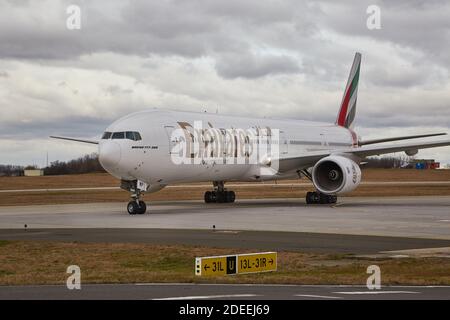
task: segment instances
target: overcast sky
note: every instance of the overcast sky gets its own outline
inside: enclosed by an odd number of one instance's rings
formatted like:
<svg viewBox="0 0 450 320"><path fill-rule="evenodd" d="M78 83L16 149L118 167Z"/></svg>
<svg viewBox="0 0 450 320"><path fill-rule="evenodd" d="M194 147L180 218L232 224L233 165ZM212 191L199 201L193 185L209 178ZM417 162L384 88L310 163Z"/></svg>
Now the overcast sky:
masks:
<svg viewBox="0 0 450 320"><path fill-rule="evenodd" d="M99 136L109 123L128 113L153 107L192 111L205 111L247 116L278 117L334 122L355 51L362 52L362 60L355 130L364 138L435 132L450 132L450 1L285 1L241 0L204 1L186 0L170 1L158 0L116 1L106 0L66 1L0 0L0 164L31 164L44 165L47 151L50 161L71 159L97 150L95 146L52 140L47 137L52 134L86 137ZM81 8L81 29L68 30L66 9L72 3ZM369 30L366 23L369 16L366 12L368 5L378 5L381 11L381 29ZM418 157L434 157L445 163L450 163L450 147L420 151Z"/></svg>

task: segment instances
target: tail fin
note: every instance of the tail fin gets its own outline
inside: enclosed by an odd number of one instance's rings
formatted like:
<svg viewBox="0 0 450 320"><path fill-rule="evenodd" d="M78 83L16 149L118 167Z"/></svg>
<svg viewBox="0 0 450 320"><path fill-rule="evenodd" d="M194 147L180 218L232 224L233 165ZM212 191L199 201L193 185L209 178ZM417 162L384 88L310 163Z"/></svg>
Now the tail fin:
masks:
<svg viewBox="0 0 450 320"><path fill-rule="evenodd" d="M355 55L352 67L349 76L347 84L345 89L338 116L336 120L336 125L341 126L348 128L352 128L356 112L357 93L359 78L361 58L361 54L357 52Z"/></svg>

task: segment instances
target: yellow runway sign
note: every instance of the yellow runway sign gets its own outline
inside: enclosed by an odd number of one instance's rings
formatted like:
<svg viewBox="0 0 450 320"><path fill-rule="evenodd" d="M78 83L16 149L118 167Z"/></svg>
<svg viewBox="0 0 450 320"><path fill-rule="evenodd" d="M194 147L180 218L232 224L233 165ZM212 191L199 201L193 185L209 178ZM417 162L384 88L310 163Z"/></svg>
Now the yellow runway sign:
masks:
<svg viewBox="0 0 450 320"><path fill-rule="evenodd" d="M212 257L196 258L196 274L204 276L215 275L217 276L231 274L236 274L236 256L220 256L216 257Z"/></svg>
<svg viewBox="0 0 450 320"><path fill-rule="evenodd" d="M277 253L273 252L269 252L267 253L243 254L238 256L238 274L249 273L260 272L277 271Z"/></svg>
<svg viewBox="0 0 450 320"><path fill-rule="evenodd" d="M195 274L199 276L220 276L234 274L240 274L275 271L277 270L277 252L265 252L263 253L258 253L235 255L222 256L202 257L196 258Z"/></svg>

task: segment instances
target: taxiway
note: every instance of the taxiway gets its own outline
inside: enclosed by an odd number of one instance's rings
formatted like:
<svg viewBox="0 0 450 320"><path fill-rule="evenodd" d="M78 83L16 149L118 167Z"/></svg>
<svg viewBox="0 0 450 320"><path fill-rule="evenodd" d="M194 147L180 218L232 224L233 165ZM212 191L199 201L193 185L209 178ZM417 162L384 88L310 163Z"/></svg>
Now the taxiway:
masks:
<svg viewBox="0 0 450 320"><path fill-rule="evenodd" d="M450 240L450 196L435 197L362 198L340 198L336 205L306 205L303 199L277 199L239 200L232 204L205 204L200 201L157 201L149 203L147 214L131 216L127 214L124 203L104 203L24 206L8 206L0 207L0 229L23 229L26 224L28 230L50 228L61 229L86 228L107 229L111 228L192 229L212 230L213 226L218 230L239 230L320 233L373 236L421 238Z"/></svg>
<svg viewBox="0 0 450 320"><path fill-rule="evenodd" d="M81 290L68 290L66 286L49 285L45 286L0 286L0 300L47 300L94 299L99 300L103 299L160 300L225 300L229 299L236 300L262 300L266 299L277 300L356 300L360 299L369 300L386 299L391 300L402 299L414 300L439 299L446 300L450 299L450 286L393 286L383 287L378 290L370 290L363 286L313 286L295 285L221 284L111 284L93 285L82 285Z"/></svg>

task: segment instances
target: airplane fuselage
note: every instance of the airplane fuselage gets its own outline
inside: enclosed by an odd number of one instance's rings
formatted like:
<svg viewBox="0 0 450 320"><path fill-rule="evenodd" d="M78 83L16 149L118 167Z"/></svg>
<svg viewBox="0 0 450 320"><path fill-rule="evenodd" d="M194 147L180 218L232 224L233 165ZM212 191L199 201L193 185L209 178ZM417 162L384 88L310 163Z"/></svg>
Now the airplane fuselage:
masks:
<svg viewBox="0 0 450 320"><path fill-rule="evenodd" d="M173 151L177 142L173 135L173 130L184 130L189 141L193 129L200 124L202 128L213 129L219 132L226 130L231 133L229 137L223 140L237 141L243 138L234 133L238 129L270 130L271 134L277 133L277 155L271 154L270 150L264 155L260 156L259 160L276 156L282 159L290 156L331 149L349 148L357 143L355 134L350 130L346 128L327 123L283 119L282 120L228 116L206 113L195 113L160 110L149 110L128 115L116 121L107 128L106 132L112 134L106 139L101 139L99 143L100 162L109 173L122 180L140 180L156 188L170 184L184 182L215 181L249 181L281 179L294 177L298 176L298 165L291 167L287 166L280 168L276 174L261 174L260 168L265 165L260 161L243 163L236 161L238 154L237 147L232 147L227 150L221 150L220 154L215 154L213 158L195 159L202 156L196 153L192 160L184 163L173 163ZM140 139L126 139L126 132L138 132ZM115 139L114 133L125 132L125 136L117 135ZM262 139L260 143L264 144L266 140Z"/></svg>

